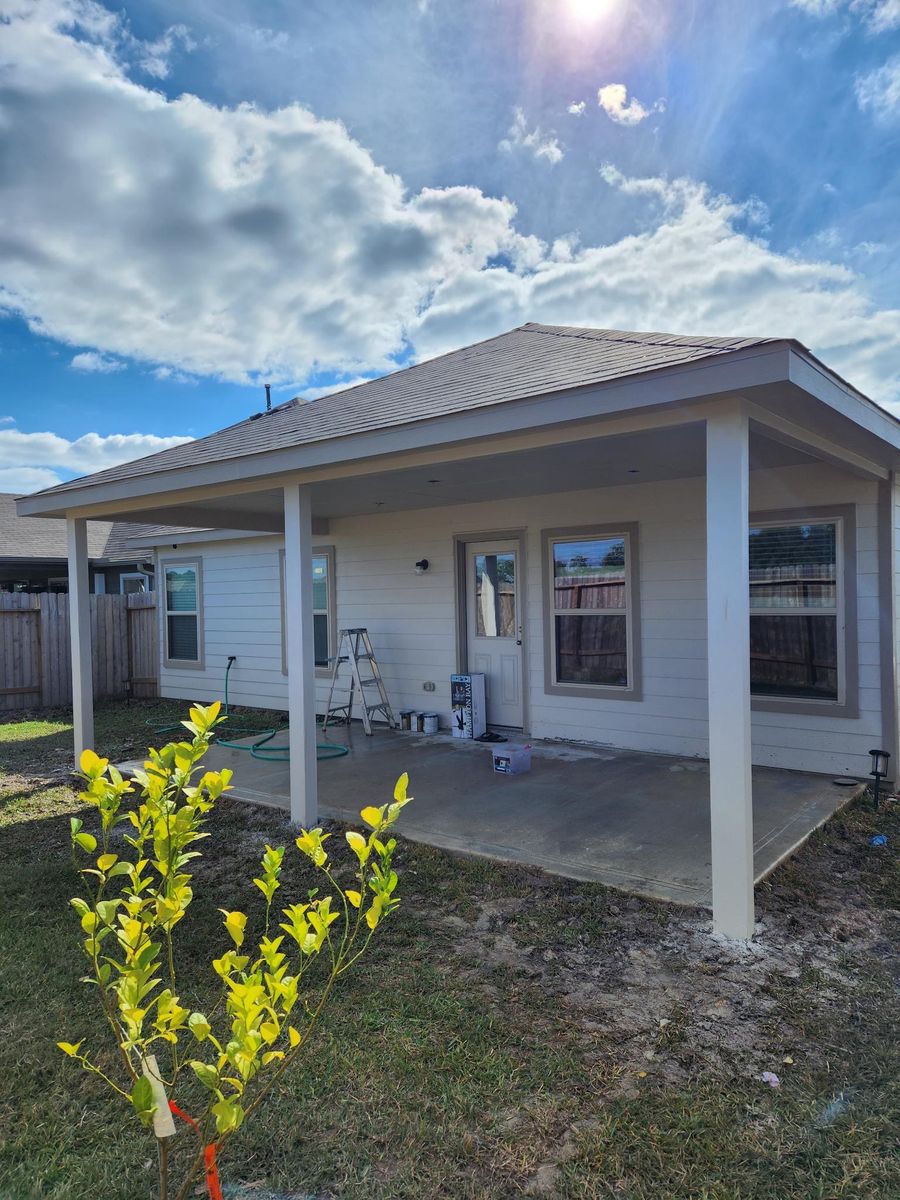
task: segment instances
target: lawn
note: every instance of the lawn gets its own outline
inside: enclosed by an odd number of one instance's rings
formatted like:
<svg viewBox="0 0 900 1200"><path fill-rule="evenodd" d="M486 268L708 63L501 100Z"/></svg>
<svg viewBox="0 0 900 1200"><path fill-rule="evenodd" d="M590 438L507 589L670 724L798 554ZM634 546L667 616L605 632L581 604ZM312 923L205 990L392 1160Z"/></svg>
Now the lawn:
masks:
<svg viewBox="0 0 900 1200"><path fill-rule="evenodd" d="M736 949L711 936L705 914L634 899L602 888L401 843L397 861L404 901L373 954L343 984L310 1053L229 1147L222 1166L229 1196L255 1200L276 1196L380 1200L497 1200L525 1195L626 1200L877 1200L900 1195L897 1137L900 1088L893 950L896 946L898 810L875 814L862 803L832 821L758 890L762 935L751 949ZM80 982L79 929L67 899L77 891L68 840L69 815L81 808L67 776L70 730L66 713L0 724L0 1198L134 1200L154 1196L154 1142L122 1108L55 1048L56 1040L101 1042L92 993ZM210 958L223 948L218 908L254 904L246 884L265 842L291 842L284 814L224 800L217 810L196 876L196 898L179 974L192 1006L203 1007ZM132 757L180 709L163 701L99 706L96 748L110 757ZM360 804L384 802L393 780L375 778ZM759 1079L766 1069L781 1077L778 1089ZM875 831L888 835L886 848L868 844ZM295 880L304 868L294 853Z"/></svg>

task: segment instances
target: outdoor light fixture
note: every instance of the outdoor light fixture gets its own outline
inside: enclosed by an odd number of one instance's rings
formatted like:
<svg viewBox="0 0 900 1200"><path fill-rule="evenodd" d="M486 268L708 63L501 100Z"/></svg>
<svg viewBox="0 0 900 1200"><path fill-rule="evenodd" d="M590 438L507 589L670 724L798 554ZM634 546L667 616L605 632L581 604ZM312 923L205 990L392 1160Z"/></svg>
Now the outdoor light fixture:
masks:
<svg viewBox="0 0 900 1200"><path fill-rule="evenodd" d="M415 571L417 575L422 575L429 569L429 559L423 558L415 563Z"/></svg>
<svg viewBox="0 0 900 1200"><path fill-rule="evenodd" d="M878 749L874 749L869 751L872 761L872 769L870 773L875 778L874 793L874 806L876 810L879 808L879 793L881 780L887 776L888 772L888 764L890 757L890 753L884 750Z"/></svg>

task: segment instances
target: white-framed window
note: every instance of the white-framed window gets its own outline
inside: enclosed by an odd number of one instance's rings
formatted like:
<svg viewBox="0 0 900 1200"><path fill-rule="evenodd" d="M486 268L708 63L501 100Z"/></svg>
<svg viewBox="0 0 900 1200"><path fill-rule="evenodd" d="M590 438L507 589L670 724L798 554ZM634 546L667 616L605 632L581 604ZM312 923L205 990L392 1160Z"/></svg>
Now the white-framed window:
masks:
<svg viewBox="0 0 900 1200"><path fill-rule="evenodd" d="M336 604L335 553L333 545L313 547L312 565L313 601L313 627L315 667L318 674L327 674L332 668L332 658L336 650ZM287 673L285 625L285 556L282 550L279 555L281 586L282 631L282 672Z"/></svg>
<svg viewBox="0 0 900 1200"><path fill-rule="evenodd" d="M614 694L635 699L637 688L636 526L629 525L544 532L544 570L547 587L545 644L547 648L546 685L548 691L573 695Z"/></svg>
<svg viewBox="0 0 900 1200"><path fill-rule="evenodd" d="M202 606L202 563L199 559L170 560L162 564L164 584L163 592L164 616L165 656L166 665L172 667L201 667L203 663L202 628L201 618Z"/></svg>
<svg viewBox="0 0 900 1200"><path fill-rule="evenodd" d="M144 572L123 572L119 578L119 590L120 594L141 594L149 591L149 577Z"/></svg>
<svg viewBox="0 0 900 1200"><path fill-rule="evenodd" d="M846 695L846 601L843 517L828 519L795 519L753 523L749 531L750 591L750 671L752 695L762 698L842 703Z"/></svg>

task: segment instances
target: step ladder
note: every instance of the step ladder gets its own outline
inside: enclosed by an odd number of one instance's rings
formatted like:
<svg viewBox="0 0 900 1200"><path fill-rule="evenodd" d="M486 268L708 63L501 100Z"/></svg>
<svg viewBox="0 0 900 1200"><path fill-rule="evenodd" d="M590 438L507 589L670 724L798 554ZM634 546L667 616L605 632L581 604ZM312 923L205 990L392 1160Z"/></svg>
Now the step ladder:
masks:
<svg viewBox="0 0 900 1200"><path fill-rule="evenodd" d="M334 661L330 690L323 725L323 732L330 723L350 723L355 700L359 698L365 735L372 736L371 716L381 713L391 729L398 726L386 692L380 670L366 628L350 628L339 631L337 652ZM349 664L349 681L341 678L341 664Z"/></svg>

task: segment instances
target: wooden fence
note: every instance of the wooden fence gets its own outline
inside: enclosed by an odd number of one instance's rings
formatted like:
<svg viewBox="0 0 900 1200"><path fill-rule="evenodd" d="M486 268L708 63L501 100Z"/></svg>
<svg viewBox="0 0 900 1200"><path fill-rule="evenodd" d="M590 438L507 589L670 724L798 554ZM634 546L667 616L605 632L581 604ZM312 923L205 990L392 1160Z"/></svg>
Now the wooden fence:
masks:
<svg viewBox="0 0 900 1200"><path fill-rule="evenodd" d="M47 593L31 594L0 593L0 710L71 704L72 700L68 594ZM158 693L158 632L155 594L91 595L93 683L95 697L155 697Z"/></svg>

